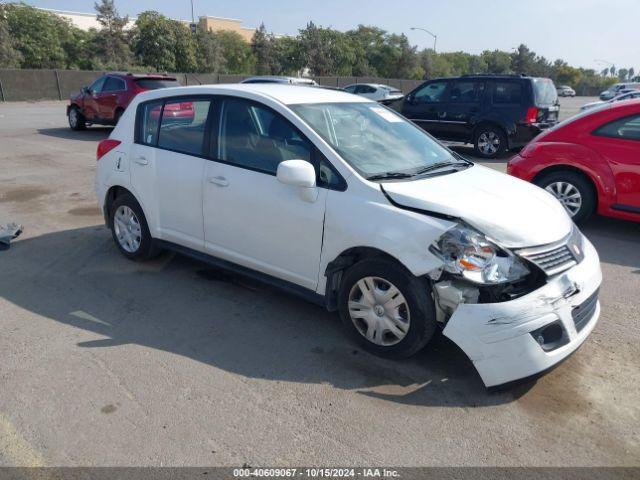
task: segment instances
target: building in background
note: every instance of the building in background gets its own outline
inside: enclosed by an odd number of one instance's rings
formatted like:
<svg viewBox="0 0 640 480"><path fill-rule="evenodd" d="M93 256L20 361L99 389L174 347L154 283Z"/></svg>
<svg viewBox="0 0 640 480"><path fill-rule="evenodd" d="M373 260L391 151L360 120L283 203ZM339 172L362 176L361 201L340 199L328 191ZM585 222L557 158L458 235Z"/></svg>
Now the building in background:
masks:
<svg viewBox="0 0 640 480"><path fill-rule="evenodd" d="M237 33L247 42L251 42L255 29L242 26L242 20L210 16L199 16L198 28L203 28L214 32L221 31L233 31ZM60 10L40 8L40 9L57 15L68 20L75 26L86 31L92 28L99 29L102 27L97 20L97 15L94 13L86 13ZM137 17L130 17L125 29L131 29L134 25ZM185 20L177 20L189 26L192 22Z"/></svg>

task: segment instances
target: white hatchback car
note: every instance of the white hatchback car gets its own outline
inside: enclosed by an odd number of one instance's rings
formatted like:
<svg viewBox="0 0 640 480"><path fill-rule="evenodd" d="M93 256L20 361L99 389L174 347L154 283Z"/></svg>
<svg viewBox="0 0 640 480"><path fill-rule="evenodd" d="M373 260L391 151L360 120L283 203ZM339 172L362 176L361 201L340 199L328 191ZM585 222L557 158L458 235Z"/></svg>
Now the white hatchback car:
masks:
<svg viewBox="0 0 640 480"><path fill-rule="evenodd" d="M344 87L344 90L348 92L381 102L389 102L397 100L403 97L403 94L401 90L387 85L379 84L373 84L360 83L356 84L352 84Z"/></svg>
<svg viewBox="0 0 640 480"><path fill-rule="evenodd" d="M424 347L439 328L470 357L487 387L502 384L547 370L577 349L595 327L600 310L598 299L601 273L597 252L571 221L562 205L550 194L533 185L464 160L398 114L373 101L343 92L286 85L249 84L172 88L142 93L134 99L109 137L99 144L96 183L98 200L118 249L129 259L144 260L167 248L272 283L338 312L346 326L365 348L380 355L409 356ZM174 117L174 111L193 111L193 115Z"/></svg>

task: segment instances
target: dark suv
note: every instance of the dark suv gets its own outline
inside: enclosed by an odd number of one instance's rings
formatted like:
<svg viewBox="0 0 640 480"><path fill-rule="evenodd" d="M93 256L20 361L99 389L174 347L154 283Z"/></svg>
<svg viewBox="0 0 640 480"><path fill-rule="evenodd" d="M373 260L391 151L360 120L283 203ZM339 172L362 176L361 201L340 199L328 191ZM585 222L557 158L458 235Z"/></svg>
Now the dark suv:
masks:
<svg viewBox="0 0 640 480"><path fill-rule="evenodd" d="M446 78L427 81L412 91L400 102L394 106L398 111L437 138L457 142L473 143L478 157L493 158L508 149L525 145L542 130L554 125L558 121L559 105L555 84L548 78L537 78L520 75L466 75L455 78Z"/></svg>
<svg viewBox="0 0 640 480"><path fill-rule="evenodd" d="M181 86L175 77L157 74L108 73L96 79L90 87L83 87L81 91L71 96L67 111L68 118L70 127L75 130L80 130L91 124L115 125L121 115L134 97L141 92L161 88ZM193 110L176 112L182 115L188 115L193 116Z"/></svg>

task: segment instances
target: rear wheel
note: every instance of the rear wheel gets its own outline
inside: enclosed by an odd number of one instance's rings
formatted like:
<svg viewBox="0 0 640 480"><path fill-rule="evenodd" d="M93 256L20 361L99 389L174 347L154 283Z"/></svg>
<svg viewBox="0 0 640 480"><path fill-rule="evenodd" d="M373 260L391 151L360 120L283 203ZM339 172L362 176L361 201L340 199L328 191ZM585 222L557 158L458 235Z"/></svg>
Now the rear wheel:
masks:
<svg viewBox="0 0 640 480"><path fill-rule="evenodd" d="M86 119L77 106L72 106L69 110L68 115L68 119L69 125L72 130L84 130L86 127Z"/></svg>
<svg viewBox="0 0 640 480"><path fill-rule="evenodd" d="M490 125L480 125L476 131L474 142L474 147L477 155L483 158L494 158L500 155L506 150L507 144L506 136L501 128Z"/></svg>
<svg viewBox="0 0 640 480"><path fill-rule="evenodd" d="M434 307L427 282L414 276L404 268L390 261L384 260L362 260L347 270L342 280L338 300L341 319L356 341L365 349L375 354L390 357L407 357L416 353L432 338L436 328Z"/></svg>
<svg viewBox="0 0 640 480"><path fill-rule="evenodd" d="M546 190L557 198L565 208L575 223L580 223L585 221L592 215L595 210L596 204L596 196L593 187L587 179L580 173L569 171L557 171L542 176L533 183Z"/></svg>
<svg viewBox="0 0 640 480"><path fill-rule="evenodd" d="M123 194L116 198L110 208L110 226L113 238L118 248L123 255L132 260L146 260L152 258L158 254L159 250L155 245L150 233L146 219L139 204L131 194Z"/></svg>

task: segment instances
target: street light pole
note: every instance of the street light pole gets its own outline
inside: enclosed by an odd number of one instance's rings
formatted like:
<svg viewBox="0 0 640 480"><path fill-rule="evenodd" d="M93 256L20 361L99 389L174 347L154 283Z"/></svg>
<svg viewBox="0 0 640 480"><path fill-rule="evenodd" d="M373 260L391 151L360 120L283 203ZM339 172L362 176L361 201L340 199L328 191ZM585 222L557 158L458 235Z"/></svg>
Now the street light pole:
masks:
<svg viewBox="0 0 640 480"><path fill-rule="evenodd" d="M437 35L434 34L428 30L420 27L410 27L410 30L419 30L424 32L428 34L434 38L434 48L433 46L434 52L437 52L436 48L437 46Z"/></svg>

